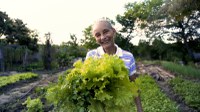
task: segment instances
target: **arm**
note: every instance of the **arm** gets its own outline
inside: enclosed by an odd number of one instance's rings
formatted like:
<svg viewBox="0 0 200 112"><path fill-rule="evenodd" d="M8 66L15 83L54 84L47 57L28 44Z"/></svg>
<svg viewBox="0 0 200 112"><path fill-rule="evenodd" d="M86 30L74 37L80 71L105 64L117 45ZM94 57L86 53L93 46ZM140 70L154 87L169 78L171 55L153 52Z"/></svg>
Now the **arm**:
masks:
<svg viewBox="0 0 200 112"><path fill-rule="evenodd" d="M139 74L136 73L136 65L135 60L132 54L130 57L130 62L126 65L128 69L129 67L129 77L130 81L135 81L135 80ZM140 97L140 93L138 90L138 96L134 98L135 103L137 108L137 112L143 112L141 101Z"/></svg>
<svg viewBox="0 0 200 112"><path fill-rule="evenodd" d="M140 96L139 90L138 93L139 93L137 97L136 96L134 100L137 108L137 112L143 112L141 101ZM129 77L131 81L135 81L135 79L136 79L138 75L134 74L135 75L132 75Z"/></svg>

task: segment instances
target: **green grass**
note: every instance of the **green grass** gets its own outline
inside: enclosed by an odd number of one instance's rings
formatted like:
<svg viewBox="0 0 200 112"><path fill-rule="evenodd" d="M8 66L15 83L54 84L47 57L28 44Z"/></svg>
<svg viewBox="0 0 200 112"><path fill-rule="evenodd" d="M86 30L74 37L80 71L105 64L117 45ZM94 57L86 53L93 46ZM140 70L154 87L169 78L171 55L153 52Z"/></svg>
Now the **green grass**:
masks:
<svg viewBox="0 0 200 112"><path fill-rule="evenodd" d="M161 67L162 66L166 69L170 71L183 76L184 77L188 77L199 78L200 80L200 70L190 66L184 66L171 62L162 61L161 63Z"/></svg>
<svg viewBox="0 0 200 112"><path fill-rule="evenodd" d="M180 78L175 78L171 80L170 79L169 83L172 87L175 92L176 93L182 97L183 97L184 100L186 104L198 110L199 112L200 110L200 83L198 82L194 82Z"/></svg>
<svg viewBox="0 0 200 112"><path fill-rule="evenodd" d="M10 84L12 84L21 80L24 80L36 77L38 77L38 74L30 73L32 72L27 72L28 73L13 74L15 75L5 76L0 76L0 88Z"/></svg>
<svg viewBox="0 0 200 112"><path fill-rule="evenodd" d="M142 63L147 64L153 64L160 65L161 63L161 61L157 60L158 61L153 61L145 60L143 61L142 62Z"/></svg>
<svg viewBox="0 0 200 112"><path fill-rule="evenodd" d="M136 79L136 83L138 84L140 89L141 89L141 96L142 104L144 112L178 112L178 108L175 102L171 101L160 89L156 83L154 79L149 76L145 75L147 76L141 76Z"/></svg>

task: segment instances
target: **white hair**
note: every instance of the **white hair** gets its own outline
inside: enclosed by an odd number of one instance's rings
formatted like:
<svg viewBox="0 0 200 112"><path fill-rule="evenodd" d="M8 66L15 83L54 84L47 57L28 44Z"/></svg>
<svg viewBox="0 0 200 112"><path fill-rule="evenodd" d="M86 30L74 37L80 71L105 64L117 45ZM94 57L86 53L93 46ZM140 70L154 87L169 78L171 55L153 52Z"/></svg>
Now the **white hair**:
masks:
<svg viewBox="0 0 200 112"><path fill-rule="evenodd" d="M105 22L108 26L109 28L113 28L112 23L111 25L111 20L105 17L103 17L95 21L92 25L92 30L94 26L94 25L100 22Z"/></svg>

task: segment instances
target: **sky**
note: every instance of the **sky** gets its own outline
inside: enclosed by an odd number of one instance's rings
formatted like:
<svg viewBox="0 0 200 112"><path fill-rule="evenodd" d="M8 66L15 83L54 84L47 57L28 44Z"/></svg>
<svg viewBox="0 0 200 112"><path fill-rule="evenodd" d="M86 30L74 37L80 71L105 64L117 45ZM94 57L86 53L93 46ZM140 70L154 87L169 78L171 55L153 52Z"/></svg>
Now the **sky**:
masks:
<svg viewBox="0 0 200 112"><path fill-rule="evenodd" d="M96 20L103 17L107 17L115 21L116 19L117 14L123 14L125 10L124 5L130 2L139 1L141 0L0 0L0 11L6 12L10 18L17 19L17 18L22 20L27 26L29 28L32 30L36 30L39 34L39 39L40 43L44 43L45 38L44 35L49 32L51 33L51 38L53 42L53 44L61 44L62 42L66 42L70 40L70 34L75 34L79 40L84 37L83 36L83 30L93 23ZM140 38L136 38L133 41L136 45ZM116 29L119 30L121 26L115 26Z"/></svg>

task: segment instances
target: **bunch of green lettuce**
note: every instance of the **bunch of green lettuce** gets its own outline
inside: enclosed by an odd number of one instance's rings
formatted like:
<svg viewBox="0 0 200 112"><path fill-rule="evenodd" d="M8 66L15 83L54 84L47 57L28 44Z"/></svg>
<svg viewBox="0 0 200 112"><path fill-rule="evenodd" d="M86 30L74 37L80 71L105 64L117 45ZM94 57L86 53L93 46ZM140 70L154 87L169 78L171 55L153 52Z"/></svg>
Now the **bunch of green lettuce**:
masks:
<svg viewBox="0 0 200 112"><path fill-rule="evenodd" d="M47 94L47 99L52 102L54 102L54 106L55 106L57 111L78 112L119 112L123 111L127 112L134 111L130 109L132 109L134 96L137 96L137 91L138 89L134 82L130 82L128 74L128 71L125 66L123 61L116 56L106 55L100 58L89 58L83 62L78 61L74 64L74 68L66 75L61 77L56 85L48 89Z"/></svg>

